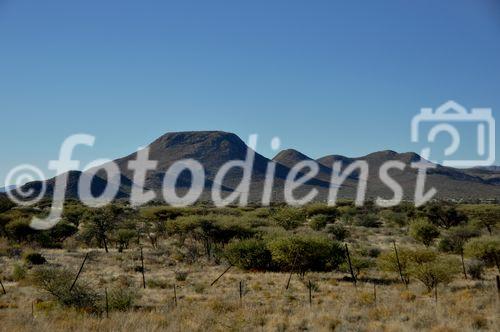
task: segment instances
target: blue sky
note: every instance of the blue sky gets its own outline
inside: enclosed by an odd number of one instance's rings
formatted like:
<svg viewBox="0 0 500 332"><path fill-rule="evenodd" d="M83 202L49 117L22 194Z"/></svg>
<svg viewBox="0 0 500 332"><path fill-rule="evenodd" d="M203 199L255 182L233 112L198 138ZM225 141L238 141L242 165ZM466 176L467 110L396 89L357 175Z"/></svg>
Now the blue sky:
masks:
<svg viewBox="0 0 500 332"><path fill-rule="evenodd" d="M390 149L402 152L418 149L410 140L410 120L423 107L435 107L452 98L467 107L491 107L496 118L500 113L500 6L496 0L348 1L131 1L0 0L0 110L2 129L0 133L0 183L10 169L21 163L32 163L47 171L47 161L57 157L59 146L66 136L76 133L87 133L97 136L95 148L79 148L74 156L85 163L96 158L116 158L127 154L169 131L218 129L234 132L244 139L251 133L260 133L258 151L269 157L275 154L268 145L272 137L280 136L283 148L293 147L315 158L329 154L360 156L377 150ZM464 141L472 147L475 136L471 133Z"/></svg>

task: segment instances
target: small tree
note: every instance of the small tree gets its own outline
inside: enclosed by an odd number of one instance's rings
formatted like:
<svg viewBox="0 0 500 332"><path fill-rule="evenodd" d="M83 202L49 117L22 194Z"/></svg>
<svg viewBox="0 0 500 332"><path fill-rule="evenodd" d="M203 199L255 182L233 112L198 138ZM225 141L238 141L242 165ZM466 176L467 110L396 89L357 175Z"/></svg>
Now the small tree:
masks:
<svg viewBox="0 0 500 332"><path fill-rule="evenodd" d="M464 248L465 244L468 240L472 238L480 235L478 231L474 229L469 226L457 226L450 229L448 233L444 235L439 243L439 249L442 251L457 254L461 256L462 267L465 278L467 278L466 268L464 258Z"/></svg>
<svg viewBox="0 0 500 332"><path fill-rule="evenodd" d="M439 236L440 232L436 226L423 219L418 219L420 220L413 221L410 226L410 234L414 239L428 247L432 244L435 239Z"/></svg>
<svg viewBox="0 0 500 332"><path fill-rule="evenodd" d="M467 242L464 250L466 255L483 261L487 266L496 266L500 273L500 238L496 237L488 236L484 236L479 238L474 238Z"/></svg>
<svg viewBox="0 0 500 332"><path fill-rule="evenodd" d="M108 246L112 231L115 230L118 224L118 218L119 210L109 207L105 207L86 211L83 217L83 224L84 226L82 234L83 237L88 243L95 239L100 248L104 247L105 251L108 252Z"/></svg>
<svg viewBox="0 0 500 332"><path fill-rule="evenodd" d="M137 232L135 230L131 229L119 229L116 233L116 241L118 245L118 249L121 253L124 249L128 249L130 242L133 239L137 236Z"/></svg>
<svg viewBox="0 0 500 332"><path fill-rule="evenodd" d="M301 234L299 235L290 235L285 237L274 239L269 242L268 247L271 252L273 260L280 269L287 271L295 271L302 274L308 271L326 271L337 267L344 259L344 251L340 243L331 240L324 236L310 235Z"/></svg>
<svg viewBox="0 0 500 332"><path fill-rule="evenodd" d="M411 261L412 256L412 252L409 248L401 247L398 249L398 253L397 257L394 250L388 250L383 252L378 256L377 260L377 264L379 268L383 271L391 272L397 274L401 274L402 280L405 284L409 284L409 278L408 271Z"/></svg>
<svg viewBox="0 0 500 332"><path fill-rule="evenodd" d="M476 224L480 227L485 227L491 236L495 228L499 225L500 221L500 206L496 205L476 205L474 206L467 206L463 209Z"/></svg>
<svg viewBox="0 0 500 332"><path fill-rule="evenodd" d="M446 284L452 281L455 275L460 272L460 269L458 260L452 257L446 256L436 256L432 259L421 262L413 262L410 267L409 272L411 276L420 281L425 285L428 291L430 291L435 288L440 284ZM427 257L431 258L431 256Z"/></svg>
<svg viewBox="0 0 500 332"><path fill-rule="evenodd" d="M468 219L466 214L458 210L454 205L439 203L429 204L425 209L425 212L430 222L437 226L447 229L451 227L460 225L466 223Z"/></svg>

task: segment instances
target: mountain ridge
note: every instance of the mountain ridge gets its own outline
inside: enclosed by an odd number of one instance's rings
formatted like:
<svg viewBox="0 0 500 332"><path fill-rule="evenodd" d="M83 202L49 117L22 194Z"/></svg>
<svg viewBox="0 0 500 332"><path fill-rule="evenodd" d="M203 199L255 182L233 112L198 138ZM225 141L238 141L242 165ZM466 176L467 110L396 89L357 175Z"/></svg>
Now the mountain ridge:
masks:
<svg viewBox="0 0 500 332"><path fill-rule="evenodd" d="M150 160L158 160L157 170L147 173L145 187L161 193L165 171L177 160L191 158L199 161L205 169L206 179L203 199L210 199L209 191L214 184L216 174L222 165L231 160L245 160L249 148L236 134L222 131L186 131L166 133L149 144ZM398 153L392 150L384 150L371 153L361 157L352 158L334 154L315 159L319 167L318 175L297 190L299 196L314 188L319 191L318 200L325 200L329 190L333 161L343 161L343 168L356 160L365 160L369 165L368 190L367 197L391 197L392 191L378 178L378 172L381 165L388 160L402 161L406 168L402 171L393 168L389 173L404 189L405 198L411 197L415 187L417 171L409 167L412 162L420 160L420 156L413 152ZM474 198L495 198L500 196L500 175L491 170L481 170L467 171L438 165L435 169L428 170L426 187L435 186L442 197L451 199ZM283 201L283 189L290 170L296 163L305 160L315 161L302 152L292 149L287 149L280 152L271 160L254 151L255 155L251 176L252 178L250 191L253 200L257 200L264 186L267 167L270 162L276 163L272 201ZM132 171L128 169L128 162L136 158L137 152L115 160L120 171L119 198L128 198L132 185ZM236 190L243 174L242 169L231 169L220 184L226 193ZM339 197L351 198L355 196L359 172L354 172L339 190ZM75 197L78 179L87 172L71 173L67 191L68 197ZM92 182L92 191L98 193L103 190L107 182L107 175L101 171ZM184 188L189 186L191 179L190 175L182 173L175 187ZM24 185L23 189L40 189L41 183L34 182ZM49 195L53 190L54 178L46 181ZM479 172L486 172L488 176L480 176ZM299 173L298 177L304 174Z"/></svg>

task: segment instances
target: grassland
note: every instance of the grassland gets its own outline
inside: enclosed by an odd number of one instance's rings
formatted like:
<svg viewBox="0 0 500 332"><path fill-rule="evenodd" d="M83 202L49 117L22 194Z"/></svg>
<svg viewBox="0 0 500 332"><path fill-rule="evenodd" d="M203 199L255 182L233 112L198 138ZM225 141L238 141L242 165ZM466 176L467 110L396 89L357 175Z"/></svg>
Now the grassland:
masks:
<svg viewBox="0 0 500 332"><path fill-rule="evenodd" d="M400 226L377 209L379 225L361 226L356 215L366 215L366 210L347 216L341 208L331 223L345 225L348 235L338 243L347 243L355 271L355 284L345 259L337 266L329 266L321 271L306 270L302 271L275 265L266 269L245 269L234 266L211 286L230 264L225 251L230 244L212 243L210 251L206 252L202 238L184 233L180 235L167 227L164 234L154 234L151 228L120 248L118 239L110 233L107 253L95 240L83 241L85 218L78 226L78 231L64 240L59 248L45 248L35 238L13 242L7 235L0 239L0 275L7 294L0 289L0 331L257 331L454 331L499 330L500 300L495 281L498 272L495 266L486 264L480 278L465 277L459 272L450 272L451 278L430 289L411 274L408 285L402 284L399 273L382 268L380 262L382 256L393 251L393 240L400 249L428 250L459 260L459 255L438 251L439 243L450 229L440 229L440 236L427 249L408 234L411 221L400 221ZM88 257L76 284L96 295L97 311L82 306L66 305L33 278L38 268L66 269L74 279L87 253ZM311 230L312 219L308 216L291 228L278 230L279 218L260 209L245 209L233 208L218 215L223 221L229 214L256 229L262 229L273 238L285 235L309 234L329 236L328 225ZM189 216L167 216L166 224L181 220L180 224L201 218L198 210L188 212ZM41 254L47 260L42 264L32 264L27 253ZM162 210L163 216L166 208L152 207L145 214ZM145 289L143 283L141 248L143 248ZM127 291L116 297L113 292L118 289ZM485 228L476 237L489 236ZM105 303L105 292L109 295L107 311ZM496 227L492 236L498 239ZM465 224L474 224L471 217ZM232 238L229 243L241 240ZM466 256L466 264L472 258Z"/></svg>

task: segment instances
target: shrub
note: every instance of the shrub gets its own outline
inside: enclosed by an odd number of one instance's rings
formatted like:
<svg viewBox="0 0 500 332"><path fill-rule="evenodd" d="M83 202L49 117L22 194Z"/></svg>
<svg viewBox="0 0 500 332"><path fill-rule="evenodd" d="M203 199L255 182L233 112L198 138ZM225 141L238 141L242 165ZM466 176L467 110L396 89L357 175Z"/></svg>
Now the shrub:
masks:
<svg viewBox="0 0 500 332"><path fill-rule="evenodd" d="M326 230L328 233L333 235L334 239L338 241L342 241L349 236L349 232L347 228L341 225L331 224L329 224Z"/></svg>
<svg viewBox="0 0 500 332"><path fill-rule="evenodd" d="M128 249L131 240L135 238L137 236L137 232L131 229L119 229L116 234L116 240L118 244L118 247L120 252L124 250L124 249Z"/></svg>
<svg viewBox="0 0 500 332"><path fill-rule="evenodd" d="M379 212L379 217L385 222L390 225L396 225L402 227L407 225L408 223L408 218L406 213L402 212L397 212L390 210L383 210Z"/></svg>
<svg viewBox="0 0 500 332"><path fill-rule="evenodd" d="M316 215L322 215L327 216L333 223L338 214L338 212L337 208L333 206L329 206L325 204L319 203L315 204L313 204L309 205L304 208L306 213L307 217L312 217Z"/></svg>
<svg viewBox="0 0 500 332"><path fill-rule="evenodd" d="M413 261L418 260L424 260L423 257L418 258L414 250L404 247L397 248L398 253L397 257L394 250L388 250L383 252L378 256L377 261L377 266L383 271L391 272L396 274L400 277L400 268L405 283L409 283L409 275L408 271ZM398 257L399 259L399 265L398 262Z"/></svg>
<svg viewBox="0 0 500 332"><path fill-rule="evenodd" d="M47 262L45 258L42 254L35 252L27 252L23 254L23 258L26 263L32 265L41 265L46 263Z"/></svg>
<svg viewBox="0 0 500 332"><path fill-rule="evenodd" d="M439 203L434 203L426 206L425 208L425 212L427 216L431 223L435 225L446 229L466 223L468 219L466 214L456 209L454 205Z"/></svg>
<svg viewBox="0 0 500 332"><path fill-rule="evenodd" d="M467 272L470 277L474 279L478 280L482 279L482 277L484 270L485 265L482 261L478 260L471 260L467 262L466 267Z"/></svg>
<svg viewBox="0 0 500 332"><path fill-rule="evenodd" d="M500 205L474 205L470 206L466 206L461 208L469 217L475 221L476 225L482 228L486 228L491 236L493 234L493 230L497 227L500 222Z"/></svg>
<svg viewBox="0 0 500 332"><path fill-rule="evenodd" d="M271 252L273 261L281 270L296 271L302 274L308 271L327 271L336 268L344 260L344 251L341 245L337 242L329 239L323 236L298 234L300 235L292 235L272 240L268 243L268 247Z"/></svg>
<svg viewBox="0 0 500 332"><path fill-rule="evenodd" d="M95 292L80 278L71 291L70 289L74 279L74 273L64 268L56 268L45 264L34 269L31 277L34 284L55 299L59 304L67 307L71 307L89 312L100 312L99 305L101 297Z"/></svg>
<svg viewBox="0 0 500 332"><path fill-rule="evenodd" d="M410 235L416 240L426 246L430 246L433 242L440 234L438 228L434 225L427 221L423 219L418 219L420 220L413 221L410 226Z"/></svg>
<svg viewBox="0 0 500 332"><path fill-rule="evenodd" d="M288 207L284 207L277 210L272 213L272 218L276 223L277 225L282 227L287 230L291 230L296 228L303 224L306 219L306 215L304 211L300 208Z"/></svg>
<svg viewBox="0 0 500 332"><path fill-rule="evenodd" d="M331 220L329 216L321 214L317 214L319 215L314 215L308 223L310 228L314 230L319 231L326 227L327 223Z"/></svg>
<svg viewBox="0 0 500 332"><path fill-rule="evenodd" d="M178 281L186 281L189 274L187 271L176 271L175 274L175 279Z"/></svg>
<svg viewBox="0 0 500 332"><path fill-rule="evenodd" d="M355 278L358 278L361 273L362 270L365 270L370 268L374 266L375 264L373 259L371 258L364 257L359 255L352 255L351 253L350 257L351 261L352 268L353 266L353 271ZM350 273L350 267L348 262L346 259L340 266L341 271Z"/></svg>
<svg viewBox="0 0 500 332"><path fill-rule="evenodd" d="M370 213L368 214L362 214L354 217L354 224L358 226L373 228L377 228L381 226L381 223L378 216L376 214Z"/></svg>
<svg viewBox="0 0 500 332"><path fill-rule="evenodd" d="M178 235L182 243L186 237L190 237L203 244L207 257L211 257L214 245L221 244L227 244L230 240L248 238L254 235L255 231L251 229L249 225L238 218L233 216L225 216L209 215L207 216L184 216L172 221L167 224L167 230L169 234Z"/></svg>
<svg viewBox="0 0 500 332"><path fill-rule="evenodd" d="M108 294L108 302L109 310L126 311L130 309L133 305L137 297L136 292L128 288L119 287L111 290Z"/></svg>
<svg viewBox="0 0 500 332"><path fill-rule="evenodd" d="M446 256L447 257L437 256L433 259L425 262L416 262L412 264L409 270L410 275L420 281L426 286L429 292L439 284L446 284L452 281L455 275L460 272L460 263L457 258Z"/></svg>
<svg viewBox="0 0 500 332"><path fill-rule="evenodd" d="M17 282L21 281L22 280L26 277L27 272L25 267L19 264L15 264L13 270L12 275L12 279Z"/></svg>
<svg viewBox="0 0 500 332"><path fill-rule="evenodd" d="M9 222L5 227L5 230L9 238L20 243L24 241L29 241L35 233L34 229L30 227L30 221L23 219L18 219Z"/></svg>
<svg viewBox="0 0 500 332"><path fill-rule="evenodd" d="M488 236L484 236L479 238L474 238L467 242L465 246L465 254L471 257L481 260L488 266L496 266L500 273L500 238L496 237Z"/></svg>
<svg viewBox="0 0 500 332"><path fill-rule="evenodd" d="M439 248L441 251L459 254L463 253L465 243L471 238L476 237L480 235L479 231L473 228L466 226L457 226L450 229L448 233L444 235L439 243Z"/></svg>
<svg viewBox="0 0 500 332"><path fill-rule="evenodd" d="M225 250L225 256L230 263L244 270L266 270L270 268L272 259L271 258L271 253L267 247L265 241L253 238L252 238L250 239L241 240L229 243Z"/></svg>

